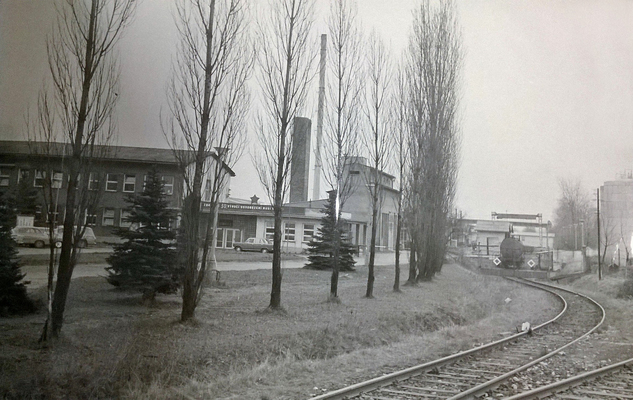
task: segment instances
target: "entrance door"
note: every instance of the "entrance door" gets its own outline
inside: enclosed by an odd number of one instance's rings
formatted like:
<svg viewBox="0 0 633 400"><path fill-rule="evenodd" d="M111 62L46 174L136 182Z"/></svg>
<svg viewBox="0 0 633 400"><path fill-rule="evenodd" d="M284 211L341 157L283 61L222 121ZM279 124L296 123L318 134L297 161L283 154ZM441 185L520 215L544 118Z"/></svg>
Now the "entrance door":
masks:
<svg viewBox="0 0 633 400"><path fill-rule="evenodd" d="M217 229L216 248L223 248L224 240L224 235L225 233L223 228L219 228Z"/></svg>
<svg viewBox="0 0 633 400"><path fill-rule="evenodd" d="M222 228L218 228L216 244L216 248L223 248L232 249L234 242L242 241L241 232L239 229Z"/></svg>
<svg viewBox="0 0 633 400"><path fill-rule="evenodd" d="M226 229L225 227L226 235L226 239L225 244L226 248L233 248L233 243L236 241L241 241L241 237L240 230L238 229Z"/></svg>

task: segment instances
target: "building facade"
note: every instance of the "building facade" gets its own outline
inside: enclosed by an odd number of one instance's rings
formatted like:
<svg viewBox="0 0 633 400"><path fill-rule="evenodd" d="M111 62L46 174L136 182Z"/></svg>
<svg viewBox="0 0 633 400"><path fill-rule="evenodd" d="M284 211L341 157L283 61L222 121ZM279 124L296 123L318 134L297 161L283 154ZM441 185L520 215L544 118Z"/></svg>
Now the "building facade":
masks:
<svg viewBox="0 0 633 400"><path fill-rule="evenodd" d="M257 196L253 196L250 200L228 199L219 206L217 245L218 248L232 248L235 241L243 241L251 237L273 239L274 227L273 206L259 204ZM345 222L345 228L349 233L350 241L362 251L369 247L371 228L371 194L368 188L372 185L373 170L367 166L363 158L358 157L350 160L344 170L350 181L352 190L343 205L341 217ZM303 252L307 250L308 244L315 236L320 226L327 199L287 202L283 207L282 252ZM378 251L393 250L395 245L398 200L399 192L393 188L395 177L379 170L379 181L382 189L379 213L376 244ZM291 185L289 198L298 198L293 195Z"/></svg>
<svg viewBox="0 0 633 400"><path fill-rule="evenodd" d="M117 228L130 226L126 220L128 203L124 200L130 195L139 194L143 191L145 179L151 169L156 168L164 183L164 189L169 206L178 215L183 203L184 193L184 171L171 149L167 149L115 146L110 147L94 160L87 173L85 193L94 197L85 210L85 223L93 228L96 235L103 237L113 236ZM33 186L38 192L38 206L34 220L35 225L45 226L49 215L53 216L56 224L63 224L68 177L65 167L66 154L71 154L66 144L57 143L52 150L45 152L38 150L38 143L30 143L22 141L0 141L0 190L8 191L17 189L19 184ZM224 192L228 191L230 177L235 174L226 166L227 177ZM216 154L210 154L208 162L219 162ZM178 217L172 222L172 227L178 227ZM44 196L45 185L49 192Z"/></svg>
<svg viewBox="0 0 633 400"><path fill-rule="evenodd" d="M607 181L600 188L600 214L601 228L600 239L601 243L600 248L601 252L606 250L605 260L610 262L619 249L621 253L626 253L625 246L630 253L633 242L633 180L630 175L624 175L621 179L612 181Z"/></svg>

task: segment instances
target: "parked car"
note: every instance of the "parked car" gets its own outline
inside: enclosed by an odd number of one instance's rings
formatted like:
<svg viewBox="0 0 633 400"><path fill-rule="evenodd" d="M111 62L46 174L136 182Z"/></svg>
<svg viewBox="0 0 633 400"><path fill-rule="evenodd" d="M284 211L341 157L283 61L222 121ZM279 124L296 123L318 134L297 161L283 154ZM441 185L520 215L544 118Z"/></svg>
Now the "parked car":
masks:
<svg viewBox="0 0 633 400"><path fill-rule="evenodd" d="M12 229L12 236L18 245L31 245L37 248L41 248L45 246L50 244L50 242L47 228L18 226Z"/></svg>
<svg viewBox="0 0 633 400"><path fill-rule="evenodd" d="M95 245L97 241L93 231L91 227L86 227L84 233L82 237L78 242L76 246L80 248L84 248L90 245ZM55 231L55 245L57 248L61 248L63 235L63 230L64 230L63 226L58 226Z"/></svg>
<svg viewBox="0 0 633 400"><path fill-rule="evenodd" d="M273 246L272 242L262 238L248 238L245 242L234 242L233 246L236 251L255 251L263 253L273 252Z"/></svg>

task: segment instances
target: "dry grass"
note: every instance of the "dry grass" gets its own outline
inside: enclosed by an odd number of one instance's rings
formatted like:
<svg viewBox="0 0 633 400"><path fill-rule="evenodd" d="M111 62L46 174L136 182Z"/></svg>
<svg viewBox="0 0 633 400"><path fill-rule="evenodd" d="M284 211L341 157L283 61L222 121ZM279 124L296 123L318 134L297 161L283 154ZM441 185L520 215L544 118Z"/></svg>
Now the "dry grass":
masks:
<svg viewBox="0 0 633 400"><path fill-rule="evenodd" d="M0 395L19 398L89 398L110 397L145 398L290 399L301 398L372 376L385 370L415 364L470 347L474 344L496 339L526 320L537 323L554 314L558 305L547 296L497 278L477 276L457 266L448 265L434 281L414 286L404 286L402 293L392 293L393 267L378 267L374 299L363 299L367 271L361 266L357 272L342 275L339 286L340 304L328 302L329 272L285 269L282 290L283 312L269 312L270 272L265 270L222 273L226 286L210 288L197 311L197 323L179 324L180 300L177 296L159 297L155 308L141 307L139 294L115 291L100 278L83 278L73 281L68 302L63 338L53 349L39 349L36 342L44 315L4 320L0 326Z"/></svg>

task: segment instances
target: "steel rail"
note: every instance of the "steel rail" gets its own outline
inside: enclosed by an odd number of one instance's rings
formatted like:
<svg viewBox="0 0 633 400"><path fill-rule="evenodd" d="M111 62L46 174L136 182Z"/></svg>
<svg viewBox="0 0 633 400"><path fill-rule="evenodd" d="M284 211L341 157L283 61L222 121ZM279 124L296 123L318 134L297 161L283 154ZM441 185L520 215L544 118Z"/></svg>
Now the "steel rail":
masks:
<svg viewBox="0 0 633 400"><path fill-rule="evenodd" d="M630 359L587 372L556 382L518 394L506 398L503 400L517 400L540 399L546 396L554 395L559 392L579 385L596 378L616 371L628 367L633 367L633 358Z"/></svg>
<svg viewBox="0 0 633 400"><path fill-rule="evenodd" d="M312 397L308 400L342 400L349 397L356 396L369 391L374 390L400 380L404 380L424 373L466 357L504 344L520 338L530 333L526 331L524 331L505 338L480 346L422 364L388 374L326 393L315 397ZM568 308L568 305L564 298L558 294L538 286L528 281L513 281L535 287L553 294L561 301L563 307L559 314L553 318L543 323L532 328L532 331L536 331L557 321L564 315Z"/></svg>
<svg viewBox="0 0 633 400"><path fill-rule="evenodd" d="M579 293L571 290L548 284L542 283L536 283L523 279L505 278L517 282L521 282L531 286L537 287L544 286L567 292L587 299L594 304L601 310L602 318L598 324L581 336L559 348L543 356L509 372L499 376L491 380L460 393L447 400L454 400L475 399L475 397L481 395L498 386L498 385L519 373L524 371L533 366L555 355L586 337L592 333L602 325L606 317L606 313L603 307L597 302L588 296Z"/></svg>

